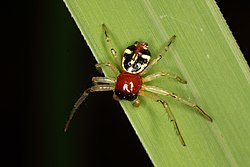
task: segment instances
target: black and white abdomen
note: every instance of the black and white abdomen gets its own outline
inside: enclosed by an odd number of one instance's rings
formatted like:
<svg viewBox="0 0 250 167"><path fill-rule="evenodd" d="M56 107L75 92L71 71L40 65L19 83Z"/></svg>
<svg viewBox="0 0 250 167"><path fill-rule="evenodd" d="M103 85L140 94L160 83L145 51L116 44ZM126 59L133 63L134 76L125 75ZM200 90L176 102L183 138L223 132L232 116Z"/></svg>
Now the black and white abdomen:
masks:
<svg viewBox="0 0 250 167"><path fill-rule="evenodd" d="M136 74L140 73L148 66L151 56L151 55L148 49L148 44L146 43L141 43L137 42L133 45L132 45L125 49L122 59L122 67L125 71L129 73Z"/></svg>

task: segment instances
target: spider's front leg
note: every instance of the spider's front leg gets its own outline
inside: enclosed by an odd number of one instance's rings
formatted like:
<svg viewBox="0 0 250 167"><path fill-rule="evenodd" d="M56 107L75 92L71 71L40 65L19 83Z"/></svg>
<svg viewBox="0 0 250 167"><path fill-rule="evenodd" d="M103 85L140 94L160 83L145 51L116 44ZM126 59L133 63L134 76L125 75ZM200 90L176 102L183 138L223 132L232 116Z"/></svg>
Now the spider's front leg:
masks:
<svg viewBox="0 0 250 167"><path fill-rule="evenodd" d="M95 77L91 80L93 80L93 83L97 83L95 85L85 90L81 96L74 105L72 110L71 111L68 119L65 126L64 131L66 132L73 117L75 113L78 108L91 92L109 91L113 91L114 89L114 87L113 82L115 81L109 78L105 79L105 77ZM97 84L100 82L105 83L103 84Z"/></svg>
<svg viewBox="0 0 250 167"><path fill-rule="evenodd" d="M169 106L166 101L163 100L158 96L152 93L143 91L141 91L140 90L139 95L151 98L152 99L157 102L160 102L163 106L165 108L165 112L166 111L171 122L172 122L177 135L178 136L180 141L183 146L186 146L185 142L181 134L179 129L175 118L172 112L171 111Z"/></svg>
<svg viewBox="0 0 250 167"><path fill-rule="evenodd" d="M191 107L201 114L203 116L208 120L211 122L214 120L203 110L195 103L191 101L184 98L180 97L174 93L171 92L154 86L142 85L142 89L156 94L159 94L171 97L180 102Z"/></svg>

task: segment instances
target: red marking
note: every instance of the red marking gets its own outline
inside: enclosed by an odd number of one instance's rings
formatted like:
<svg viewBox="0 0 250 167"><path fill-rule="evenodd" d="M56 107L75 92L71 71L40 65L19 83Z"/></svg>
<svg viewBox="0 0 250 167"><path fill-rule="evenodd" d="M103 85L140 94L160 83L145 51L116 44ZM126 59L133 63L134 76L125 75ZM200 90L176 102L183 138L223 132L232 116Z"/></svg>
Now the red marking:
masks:
<svg viewBox="0 0 250 167"><path fill-rule="evenodd" d="M142 81L141 77L137 74L133 74L126 72L122 72L117 78L116 86L115 90L116 89L119 91L124 93L125 94L138 94L138 93L141 88Z"/></svg>
<svg viewBox="0 0 250 167"><path fill-rule="evenodd" d="M143 50L144 50L144 44L142 43L138 43L137 45L136 43L136 48L134 52L136 54L137 54Z"/></svg>

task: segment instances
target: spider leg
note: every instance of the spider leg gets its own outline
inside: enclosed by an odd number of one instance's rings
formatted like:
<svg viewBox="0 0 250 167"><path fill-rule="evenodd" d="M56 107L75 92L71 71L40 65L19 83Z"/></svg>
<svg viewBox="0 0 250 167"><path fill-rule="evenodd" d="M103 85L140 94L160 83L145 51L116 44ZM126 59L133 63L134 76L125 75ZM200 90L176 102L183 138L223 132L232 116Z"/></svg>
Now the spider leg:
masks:
<svg viewBox="0 0 250 167"><path fill-rule="evenodd" d="M116 81L114 78L108 77L92 77L92 81L94 85L104 84L108 84L113 85L117 82Z"/></svg>
<svg viewBox="0 0 250 167"><path fill-rule="evenodd" d="M203 110L195 103L184 98L180 97L174 93L154 86L142 85L142 89L153 93L167 96L171 97L180 102L191 107L201 114L203 116L208 120L211 122L214 120Z"/></svg>
<svg viewBox="0 0 250 167"><path fill-rule="evenodd" d="M160 77L164 76L174 79L179 82L183 84L186 84L187 82L187 81L178 76L179 75L168 73L170 72L157 72L159 73L152 74L147 76L143 78L142 79L143 82L148 82L156 79Z"/></svg>
<svg viewBox="0 0 250 167"><path fill-rule="evenodd" d="M152 60L151 64L149 64L147 68L142 72L141 71L140 75L145 75L154 65L158 63L158 61L162 58L163 54L165 54L168 50L170 46L174 41L176 37L174 34L168 41L165 47L164 48L157 57Z"/></svg>
<svg viewBox="0 0 250 167"><path fill-rule="evenodd" d="M99 64L95 64L95 67L100 71L102 71L98 69L102 69L104 67L109 67L117 77L120 73L116 66L112 65L114 64L108 63L97 63Z"/></svg>
<svg viewBox="0 0 250 167"><path fill-rule="evenodd" d="M176 133L179 138L180 141L183 146L187 146L186 145L182 136L179 129L175 118L172 112L171 111L169 106L166 101L162 100L161 98L154 94L149 92L140 91L139 94L139 95L151 98L152 99L157 102L160 102L163 106L165 110L168 114L168 116L171 122L172 122Z"/></svg>
<svg viewBox="0 0 250 167"><path fill-rule="evenodd" d="M95 85L85 90L81 96L76 102L73 107L73 108L70 113L69 117L66 123L64 130L66 132L69 126L70 122L72 119L75 113L78 108L91 92L109 91L113 91L114 90L114 86L112 85L106 84L102 84L98 85L99 84Z"/></svg>
<svg viewBox="0 0 250 167"><path fill-rule="evenodd" d="M107 28L105 24L102 24L102 27L105 35L105 39L109 48L110 48L111 53L113 56L117 64L120 64L118 60L118 55L116 51L113 46L112 41L108 33L108 32Z"/></svg>

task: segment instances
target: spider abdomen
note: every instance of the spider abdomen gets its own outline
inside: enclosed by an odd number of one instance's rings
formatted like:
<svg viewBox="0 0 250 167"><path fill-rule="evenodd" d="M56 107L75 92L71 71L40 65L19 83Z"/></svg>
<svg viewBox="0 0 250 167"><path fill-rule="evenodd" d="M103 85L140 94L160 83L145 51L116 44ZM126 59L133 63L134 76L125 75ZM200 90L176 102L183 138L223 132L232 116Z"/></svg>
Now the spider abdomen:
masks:
<svg viewBox="0 0 250 167"><path fill-rule="evenodd" d="M141 89L142 81L141 77L137 74L133 74L126 72L122 72L117 78L115 90L115 94L119 99L123 99L127 100L132 101L136 99L140 89Z"/></svg>
<svg viewBox="0 0 250 167"><path fill-rule="evenodd" d="M148 44L145 42L135 42L134 44L126 48L123 54L122 61L122 66L123 70L129 73L138 74L145 70L145 69L148 65L151 57L150 51L148 49Z"/></svg>

